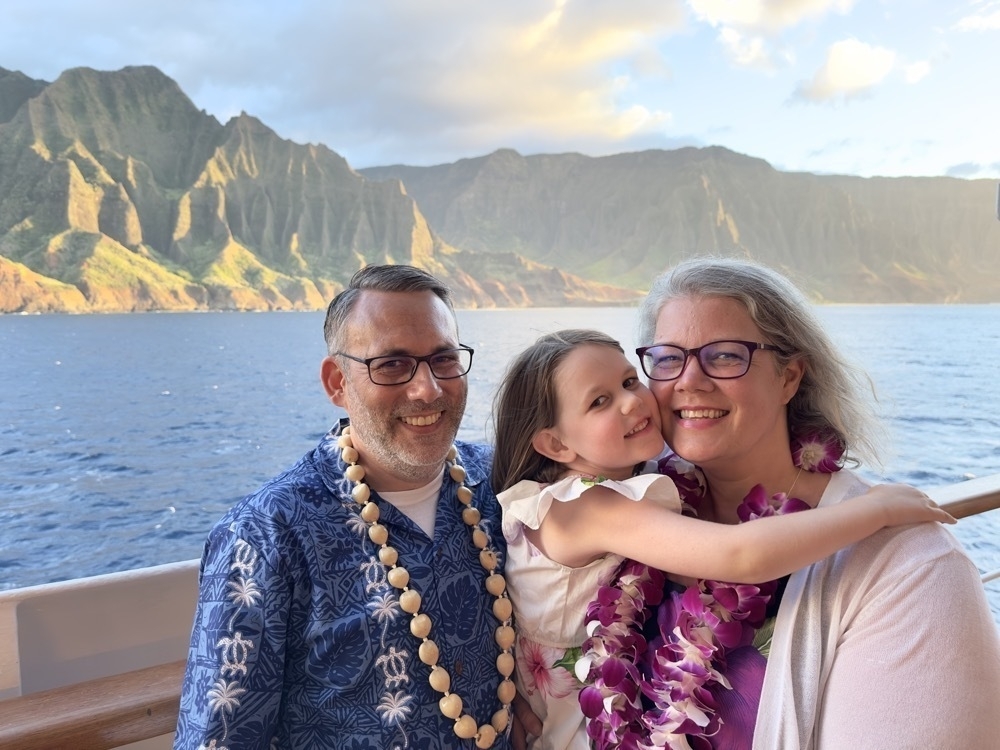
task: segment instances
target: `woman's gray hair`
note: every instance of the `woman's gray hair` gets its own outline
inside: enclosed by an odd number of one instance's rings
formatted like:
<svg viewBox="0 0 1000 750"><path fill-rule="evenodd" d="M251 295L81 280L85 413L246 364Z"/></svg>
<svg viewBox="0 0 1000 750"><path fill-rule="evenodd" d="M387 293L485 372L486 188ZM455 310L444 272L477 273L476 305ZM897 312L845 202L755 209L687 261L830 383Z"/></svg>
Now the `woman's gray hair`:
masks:
<svg viewBox="0 0 1000 750"><path fill-rule="evenodd" d="M778 364L782 365L795 358L805 361L805 372L798 391L788 405L788 429L792 439L816 433L836 436L851 463L880 464L880 450L885 439L885 428L875 416L873 383L867 373L840 353L822 326L805 296L789 279L772 269L751 261L728 258L693 258L680 263L658 277L640 306L637 339L643 346L666 342L653 342L659 311L668 301L679 298L717 297L733 299L742 305L768 342L781 347L783 354L776 354Z"/></svg>

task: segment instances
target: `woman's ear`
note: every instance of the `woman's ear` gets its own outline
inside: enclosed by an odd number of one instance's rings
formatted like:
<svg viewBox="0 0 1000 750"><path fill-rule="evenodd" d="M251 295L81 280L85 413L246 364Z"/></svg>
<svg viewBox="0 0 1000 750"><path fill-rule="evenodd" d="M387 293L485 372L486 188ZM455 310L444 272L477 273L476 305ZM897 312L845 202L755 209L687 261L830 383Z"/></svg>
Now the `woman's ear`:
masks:
<svg viewBox="0 0 1000 750"><path fill-rule="evenodd" d="M564 444L552 429L547 428L536 433L532 440L532 446L538 453L559 463L568 463L576 458L576 453Z"/></svg>
<svg viewBox="0 0 1000 750"><path fill-rule="evenodd" d="M785 365L782 375L783 382L782 386L783 396L783 403L788 404L797 392L805 373L807 365L801 357L794 358Z"/></svg>

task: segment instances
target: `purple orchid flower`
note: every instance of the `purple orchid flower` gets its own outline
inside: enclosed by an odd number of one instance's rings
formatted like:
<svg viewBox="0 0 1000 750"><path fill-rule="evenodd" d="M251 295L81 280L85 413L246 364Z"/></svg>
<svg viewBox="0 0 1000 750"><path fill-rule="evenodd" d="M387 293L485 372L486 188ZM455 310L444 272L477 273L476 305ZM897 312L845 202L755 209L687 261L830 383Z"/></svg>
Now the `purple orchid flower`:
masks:
<svg viewBox="0 0 1000 750"><path fill-rule="evenodd" d="M837 435L831 432L821 433L817 432L795 437L792 441L792 456L794 464L808 471L823 473L832 473L840 470L845 448L844 444Z"/></svg>

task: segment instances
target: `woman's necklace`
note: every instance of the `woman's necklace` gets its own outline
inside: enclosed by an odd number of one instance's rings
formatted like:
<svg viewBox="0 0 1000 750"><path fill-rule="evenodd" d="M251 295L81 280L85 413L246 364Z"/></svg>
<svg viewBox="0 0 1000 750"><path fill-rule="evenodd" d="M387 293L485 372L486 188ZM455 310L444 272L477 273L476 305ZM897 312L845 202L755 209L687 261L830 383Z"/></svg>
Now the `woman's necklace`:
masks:
<svg viewBox="0 0 1000 750"><path fill-rule="evenodd" d="M741 521L749 520L753 517L759 517L760 514L754 516L753 511L766 509L767 505L760 505L760 499L755 503L756 507L747 504L748 499L756 495L758 499L762 497L763 487L761 486L759 492L756 486L736 510ZM803 470L800 464L791 484L785 493L778 493L772 497L780 504L789 498ZM697 517L706 520L719 521L714 513L709 514L701 513ZM702 488L698 491L704 496L696 502L709 498L706 488ZM684 496L684 487L682 487L682 499L690 503ZM747 515L747 508L752 508L751 512ZM673 476L677 477L675 472Z"/></svg>
<svg viewBox="0 0 1000 750"><path fill-rule="evenodd" d="M439 701L439 710L448 718L454 720L453 730L459 738L474 739L477 748L491 748L498 734L506 730L510 717L510 705L515 695L515 685L510 678L515 665L512 649L516 635L512 623L512 605L506 593L506 581L496 570L499 561L496 552L488 547L488 535L479 525L481 514L471 503L473 492L463 484L466 473L458 461L456 447L452 446L447 457L449 475L458 483L457 498L463 506L462 519L471 528L473 544L479 549L479 562L487 572L484 588L497 599L493 604L493 613L501 623L495 632L495 639L501 651L495 663L502 678L496 692L502 707L493 714L490 723L479 725L474 717L463 712L464 703L457 694L450 692L450 674L438 664L439 648L430 637L432 622L428 615L419 611L421 595L409 585L409 572L398 564L398 551L388 544L388 528L379 522L380 510L371 497L370 487L362 481L366 472L358 462L360 455L353 445L348 425L338 440L342 459L349 465L343 475L354 483L352 498L361 506L360 516L368 525L368 538L379 547L378 556L387 569L387 579L393 587L400 590L399 601L401 609L411 615L410 631L420 642L418 658L430 668L429 683L434 690L444 695Z"/></svg>
<svg viewBox="0 0 1000 750"><path fill-rule="evenodd" d="M802 472L802 466L798 466L798 470L792 483L788 489L784 494L786 497L790 497L793 489L798 479Z"/></svg>

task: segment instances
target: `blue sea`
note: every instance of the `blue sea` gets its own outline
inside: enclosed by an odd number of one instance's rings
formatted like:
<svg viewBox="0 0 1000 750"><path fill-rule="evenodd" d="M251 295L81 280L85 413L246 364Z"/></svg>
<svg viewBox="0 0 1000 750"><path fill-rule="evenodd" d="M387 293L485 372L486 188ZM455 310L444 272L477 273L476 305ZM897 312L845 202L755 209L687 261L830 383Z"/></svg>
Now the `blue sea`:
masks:
<svg viewBox="0 0 1000 750"><path fill-rule="evenodd" d="M319 382L319 364L325 353L321 313L176 313L166 314L0 316L0 590L200 557L206 532L231 504L307 452L342 413L327 400ZM817 307L818 312L846 353L870 371L894 444L878 476L927 488L1000 473L1000 305L853 305ZM634 347L634 308L560 308L552 309L458 311L462 341L477 350L470 378L469 408L459 437L481 440L489 433L489 411L495 385L510 357L543 332L565 327L598 327ZM960 522L955 531L983 573L1000 569L1000 510ZM986 587L1000 622L1000 580Z"/></svg>

